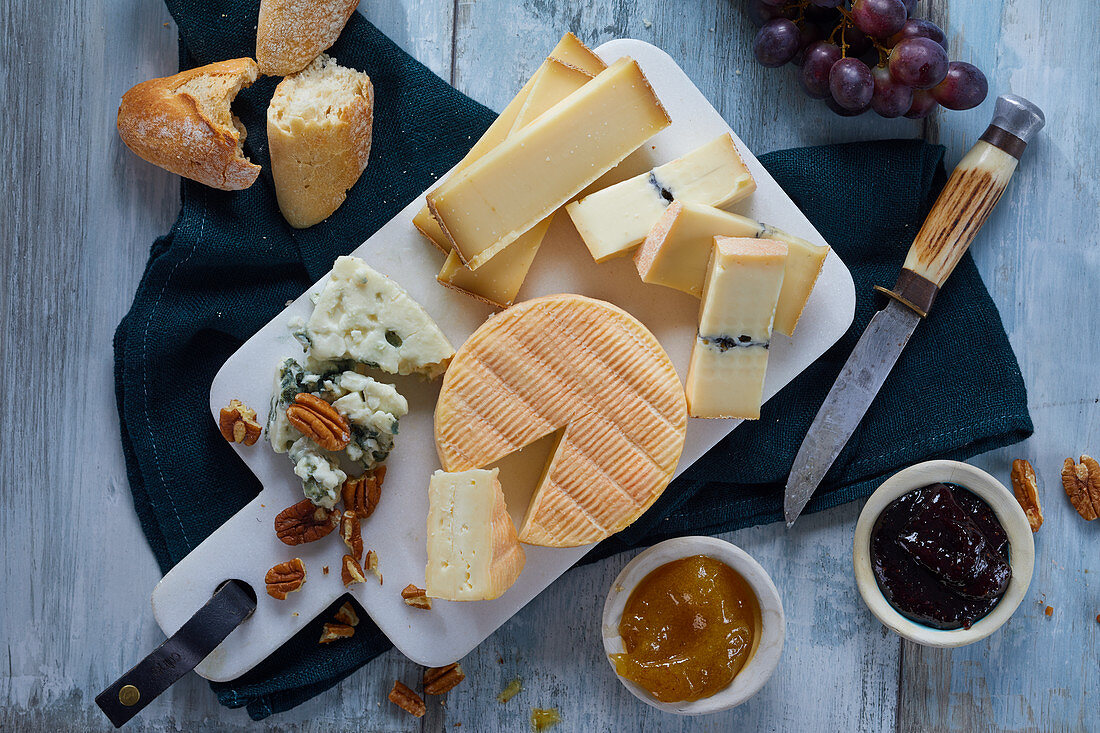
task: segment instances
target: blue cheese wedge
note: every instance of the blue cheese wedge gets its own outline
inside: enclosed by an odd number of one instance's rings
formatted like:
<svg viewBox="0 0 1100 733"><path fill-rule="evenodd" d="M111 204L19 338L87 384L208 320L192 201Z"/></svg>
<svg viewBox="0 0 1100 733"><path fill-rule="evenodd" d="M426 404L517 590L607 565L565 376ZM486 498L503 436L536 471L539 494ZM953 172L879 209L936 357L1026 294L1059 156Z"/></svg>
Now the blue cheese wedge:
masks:
<svg viewBox="0 0 1100 733"><path fill-rule="evenodd" d="M455 350L433 319L403 288L390 278L374 270L356 257L341 257L336 260L328 283L317 300L313 313L302 331L300 339L308 345L307 367L318 373L351 363L363 364L393 374L419 374L433 379L444 372Z"/></svg>
<svg viewBox="0 0 1100 733"><path fill-rule="evenodd" d="M759 419L773 323L783 281L789 249L784 243L768 239L716 237L703 290L699 328L690 361L685 390L689 415L693 417Z"/></svg>
<svg viewBox="0 0 1100 733"><path fill-rule="evenodd" d="M337 500L340 487L347 475L340 467L342 454L368 471L386 460L393 448L400 418L409 412L407 401L394 387L353 371L318 374L305 369L293 359L286 359L279 367L267 425L267 435L275 453L287 453L295 466L294 471L302 481L305 495L316 504L331 508ZM312 440L304 436L286 419L286 408L293 402L296 395L303 392L312 393L331 403L348 421L352 438L343 451L334 453L324 450Z"/></svg>
<svg viewBox="0 0 1100 733"><path fill-rule="evenodd" d="M648 233L674 199L719 207L729 205L751 194L757 186L742 159L730 134L725 134L679 158L640 175L599 191L567 205L566 210L596 262L601 262L625 254L644 241Z"/></svg>

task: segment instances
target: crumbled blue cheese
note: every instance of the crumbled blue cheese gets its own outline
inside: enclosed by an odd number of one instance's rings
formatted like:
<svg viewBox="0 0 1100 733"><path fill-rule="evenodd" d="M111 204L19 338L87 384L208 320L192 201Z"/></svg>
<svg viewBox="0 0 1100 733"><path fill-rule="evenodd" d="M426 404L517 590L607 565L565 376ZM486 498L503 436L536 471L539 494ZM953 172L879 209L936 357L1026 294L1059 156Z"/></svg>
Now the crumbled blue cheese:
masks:
<svg viewBox="0 0 1100 733"><path fill-rule="evenodd" d="M295 466L294 472L302 479L304 494L316 504L330 508L335 503L339 489L347 474L339 468L341 453L367 470L372 469L387 458L393 447L400 417L408 413L408 402L394 387L353 371L336 372L322 375L307 371L293 359L285 359L278 368L266 432L275 453L288 453ZM287 419L286 410L297 394L303 392L314 393L332 404L348 421L352 438L343 452L328 452L300 433Z"/></svg>
<svg viewBox="0 0 1100 733"><path fill-rule="evenodd" d="M339 498L339 490L348 475L338 467L338 459L322 450L315 442L306 437L301 437L289 447L289 457L295 465L294 472L302 481L305 496L316 505L332 509Z"/></svg>
<svg viewBox="0 0 1100 733"><path fill-rule="evenodd" d="M392 374L419 374L432 378L442 375L454 353L453 347L428 313L395 282L354 257L341 257L336 260L329 280L317 301L313 312L302 333L301 341L308 345L307 365L315 372L323 372L348 362L367 365Z"/></svg>

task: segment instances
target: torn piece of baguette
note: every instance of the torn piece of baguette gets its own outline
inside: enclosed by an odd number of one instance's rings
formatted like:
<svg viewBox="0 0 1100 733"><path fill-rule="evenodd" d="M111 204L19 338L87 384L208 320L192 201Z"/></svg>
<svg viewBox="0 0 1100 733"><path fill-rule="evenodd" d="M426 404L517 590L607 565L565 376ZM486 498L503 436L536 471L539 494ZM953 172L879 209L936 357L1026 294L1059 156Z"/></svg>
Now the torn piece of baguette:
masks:
<svg viewBox="0 0 1100 733"><path fill-rule="evenodd" d="M287 221L295 228L309 227L325 219L338 208L367 165L371 146L373 109L373 91L370 79L365 73L339 66L330 56L321 55L302 71L287 77L277 86L267 111L267 130L273 175L279 207Z"/></svg>
<svg viewBox="0 0 1100 733"><path fill-rule="evenodd" d="M219 62L181 72L172 76L145 81L133 87L122 96L117 118L117 126L121 139L133 152L149 162L182 176L221 190L238 190L248 188L256 179L261 169L242 154L246 131L242 123L231 112L230 105L238 92L256 80L258 73L257 64L250 57Z"/></svg>
<svg viewBox="0 0 1100 733"><path fill-rule="evenodd" d="M257 26L256 56L261 72L266 75L285 76L302 70L320 54L334 44L357 6L359 0L261 0Z"/></svg>

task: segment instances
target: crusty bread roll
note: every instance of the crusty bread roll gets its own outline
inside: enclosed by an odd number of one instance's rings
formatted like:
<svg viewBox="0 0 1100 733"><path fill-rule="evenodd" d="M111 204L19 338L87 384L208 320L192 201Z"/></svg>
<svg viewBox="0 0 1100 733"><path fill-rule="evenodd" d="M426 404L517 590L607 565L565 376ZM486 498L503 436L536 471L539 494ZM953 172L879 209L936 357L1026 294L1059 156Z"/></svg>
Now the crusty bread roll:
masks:
<svg viewBox="0 0 1100 733"><path fill-rule="evenodd" d="M146 160L179 175L222 190L238 190L248 188L256 179L261 169L243 156L243 148L246 132L244 125L231 113L230 104L238 92L256 80L258 71L256 62L248 57L214 63L166 77L149 80L136 85L123 95L117 117L117 126L121 138L132 151Z"/></svg>
<svg viewBox="0 0 1100 733"><path fill-rule="evenodd" d="M334 44L357 5L359 0L261 0L257 26L256 56L262 74L284 76L303 70L320 54Z"/></svg>
<svg viewBox="0 0 1100 733"><path fill-rule="evenodd" d="M338 208L367 165L371 145L373 110L373 89L369 78L365 73L339 66L330 56L321 55L302 71L287 77L277 86L267 111L267 131L273 174L279 206L286 220L295 228L305 228L322 221Z"/></svg>

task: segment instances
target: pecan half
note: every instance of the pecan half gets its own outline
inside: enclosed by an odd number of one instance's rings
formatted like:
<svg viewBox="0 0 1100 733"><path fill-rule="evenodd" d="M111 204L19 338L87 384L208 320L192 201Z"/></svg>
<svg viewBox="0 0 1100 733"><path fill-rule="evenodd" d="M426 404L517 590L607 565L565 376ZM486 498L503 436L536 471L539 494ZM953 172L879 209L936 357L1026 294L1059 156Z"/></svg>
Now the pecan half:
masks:
<svg viewBox="0 0 1100 733"><path fill-rule="evenodd" d="M346 479L341 489L342 497L345 509L354 511L359 518L366 519L374 512L380 498L380 490L386 474L386 465L380 465L374 469L357 477L350 477Z"/></svg>
<svg viewBox="0 0 1100 733"><path fill-rule="evenodd" d="M359 622L359 618L350 601L346 601L338 610L334 616L334 621L353 627L357 626Z"/></svg>
<svg viewBox="0 0 1100 733"><path fill-rule="evenodd" d="M440 695L444 694L452 689L465 679L465 675L460 665L456 662L443 667L429 668L424 671L423 688L425 694L434 695Z"/></svg>
<svg viewBox="0 0 1100 733"><path fill-rule="evenodd" d="M417 718L424 716L426 712L426 706L422 698L411 689L399 681L395 681L394 686L388 696L389 700Z"/></svg>
<svg viewBox="0 0 1100 733"><path fill-rule="evenodd" d="M372 550L367 552L364 561L363 566L365 570L372 573L378 578L381 587L383 584L383 577L381 572L377 553Z"/></svg>
<svg viewBox="0 0 1100 733"><path fill-rule="evenodd" d="M262 427L256 420L256 412L245 405L237 399L232 399L227 407L221 408L219 415L219 430L222 436L229 442L241 443L250 446L256 443L262 431Z"/></svg>
<svg viewBox="0 0 1100 733"><path fill-rule="evenodd" d="M365 583L365 578L362 568L358 560L350 555L344 554L342 561L341 577L345 588L356 583Z"/></svg>
<svg viewBox="0 0 1100 733"><path fill-rule="evenodd" d="M337 451L344 449L350 441L350 428L346 419L332 405L315 395L307 393L298 393L293 404L286 409L287 420L305 436L310 438L326 451Z"/></svg>
<svg viewBox="0 0 1100 733"><path fill-rule="evenodd" d="M334 530L339 520L338 512L315 505L308 498L285 509L276 516L274 524L276 534L283 543L292 546L315 541L322 538Z"/></svg>
<svg viewBox="0 0 1100 733"><path fill-rule="evenodd" d="M1015 459L1012 465L1011 480L1015 497L1023 510L1027 518L1032 531L1036 532L1042 526L1043 518L1037 491L1037 480L1032 465L1026 459Z"/></svg>
<svg viewBox="0 0 1100 733"><path fill-rule="evenodd" d="M360 527L360 520L354 511L345 510L342 515L340 522L340 530L341 536L351 555L358 561L362 556L364 547Z"/></svg>
<svg viewBox="0 0 1100 733"><path fill-rule="evenodd" d="M350 625L339 623L325 623L318 643L323 644L327 644L335 641L353 636L355 629Z"/></svg>
<svg viewBox="0 0 1100 733"><path fill-rule="evenodd" d="M432 606L432 599L426 596L426 591L411 584L410 584L401 591L401 595L407 605L418 608L430 610Z"/></svg>
<svg viewBox="0 0 1100 733"><path fill-rule="evenodd" d="M1079 464L1075 463L1072 458L1065 459L1062 474L1062 482L1066 493L1075 509L1084 519L1091 521L1097 519L1100 502L1100 467L1096 460L1086 455L1082 455Z"/></svg>
<svg viewBox="0 0 1100 733"><path fill-rule="evenodd" d="M289 561L275 565L266 573L265 580L267 593L277 600L285 600L288 593L300 590L306 580L306 570L301 558L295 558Z"/></svg>

